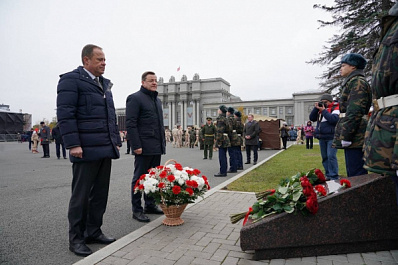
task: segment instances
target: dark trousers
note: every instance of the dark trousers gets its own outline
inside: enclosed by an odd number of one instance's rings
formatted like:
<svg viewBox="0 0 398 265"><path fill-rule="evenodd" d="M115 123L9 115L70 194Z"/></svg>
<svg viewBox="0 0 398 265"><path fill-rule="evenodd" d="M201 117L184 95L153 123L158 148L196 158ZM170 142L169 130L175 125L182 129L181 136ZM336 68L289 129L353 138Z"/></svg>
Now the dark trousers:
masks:
<svg viewBox="0 0 398 265"><path fill-rule="evenodd" d="M236 152L237 164L237 168L243 168L243 158L241 148L241 146L237 146L235 147L234 147Z"/></svg>
<svg viewBox="0 0 398 265"><path fill-rule="evenodd" d="M285 137L281 137L283 145L283 149L286 149L287 145L287 141L288 137L287 136Z"/></svg>
<svg viewBox="0 0 398 265"><path fill-rule="evenodd" d="M236 148L235 148L231 146L232 147L228 147L229 162L230 165L229 170L232 171L237 171L237 165Z"/></svg>
<svg viewBox="0 0 398 265"><path fill-rule="evenodd" d="M227 174L227 148L218 147L219 151L218 150L219 157L219 161L220 169L219 173L222 174Z"/></svg>
<svg viewBox="0 0 398 265"><path fill-rule="evenodd" d="M47 156L49 157L50 156L49 145L50 144L42 144L43 152L43 156L47 157Z"/></svg>
<svg viewBox="0 0 398 265"><path fill-rule="evenodd" d="M30 137L28 138L29 146L29 150L31 150L31 147L32 141Z"/></svg>
<svg viewBox="0 0 398 265"><path fill-rule="evenodd" d="M106 158L97 161L77 163L73 163L72 170L73 168L72 193L69 205L68 215L69 225L69 241L72 243L83 243L85 237L96 237L102 234L101 228L103 221L103 216L105 212L107 204L111 169L111 158Z"/></svg>
<svg viewBox="0 0 398 265"><path fill-rule="evenodd" d="M209 155L209 158L212 158L213 154L213 144L204 144L204 158L207 158Z"/></svg>
<svg viewBox="0 0 398 265"><path fill-rule="evenodd" d="M60 157L60 149L62 146L62 153L64 158L66 158L66 150L63 143L60 143L56 142L56 154L59 159Z"/></svg>
<svg viewBox="0 0 398 265"><path fill-rule="evenodd" d="M368 172L363 168L364 164L362 148L345 148L344 151L346 164L346 168L347 176L349 177L367 174Z"/></svg>
<svg viewBox="0 0 398 265"><path fill-rule="evenodd" d="M251 160L251 150L253 150L253 162L257 162L258 158L258 145L246 145L246 152L247 158L247 162L250 162Z"/></svg>
<svg viewBox="0 0 398 265"><path fill-rule="evenodd" d="M313 149L313 136L309 136L311 137L306 137L306 149Z"/></svg>
<svg viewBox="0 0 398 265"><path fill-rule="evenodd" d="M148 173L148 169L159 166L161 161L161 155L135 155L134 168L134 173L131 188L131 192L132 212L143 212L143 208L141 204L142 194L139 192L134 195L134 188L137 181L141 175ZM144 193L145 207L155 207L155 202L153 198L149 196Z"/></svg>

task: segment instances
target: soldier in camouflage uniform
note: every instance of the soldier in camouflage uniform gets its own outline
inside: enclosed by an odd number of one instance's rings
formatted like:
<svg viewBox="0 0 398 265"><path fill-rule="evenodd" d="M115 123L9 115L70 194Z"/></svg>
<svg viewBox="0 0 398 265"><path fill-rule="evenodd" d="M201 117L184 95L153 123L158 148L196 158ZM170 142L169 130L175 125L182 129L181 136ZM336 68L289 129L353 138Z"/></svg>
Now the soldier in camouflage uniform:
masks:
<svg viewBox="0 0 398 265"><path fill-rule="evenodd" d="M381 174L391 175L397 186L397 203L398 201L398 181L397 177L398 169L398 143L397 139L398 111L398 101L397 97L398 91L398 82L397 84L398 75L398 2L389 10L389 15L383 18L382 23L382 41L374 58L373 63L371 88L373 97L373 105L374 109L372 115L368 124L365 136L364 153L365 167L367 170Z"/></svg>
<svg viewBox="0 0 398 265"><path fill-rule="evenodd" d="M230 107L229 106L227 113L227 118L229 123L229 127L232 129L228 132L228 138L229 136L231 146L229 147L228 148L229 159L230 167L228 171L226 172L231 173L236 173L237 171L237 159L236 146L239 145L238 138L236 131L237 123L236 125L236 120L234 116L234 112L235 112L234 108Z"/></svg>
<svg viewBox="0 0 398 265"><path fill-rule="evenodd" d="M340 118L336 126L333 143L333 147L344 150L347 176L349 177L367 174L367 172L363 167L364 163L362 150L367 123L367 117L371 104L371 96L370 87L364 76L364 71L367 61L362 55L354 53L343 55L341 62L341 66L340 73L345 79L342 84L340 101L339 99Z"/></svg>
<svg viewBox="0 0 398 265"><path fill-rule="evenodd" d="M241 112L237 111L234 113L236 121L236 126L237 140L235 148L236 148L237 165L237 169L239 170L243 170L243 160L241 148L243 145L243 133L244 125L241 120Z"/></svg>
<svg viewBox="0 0 398 265"><path fill-rule="evenodd" d="M219 116L217 117L216 132L216 146L218 147L219 153L219 159L220 169L219 173L218 173L213 176L218 177L226 177L227 175L227 148L230 147L230 141L228 137L228 132L230 127L228 121L226 117L227 108L225 105L221 105L219 108L218 112Z"/></svg>
<svg viewBox="0 0 398 265"><path fill-rule="evenodd" d="M207 160L208 156L211 161L213 154L213 148L216 131L216 127L213 123L211 117L207 117L207 124L204 125L201 130L201 133L204 144L204 158L202 158Z"/></svg>

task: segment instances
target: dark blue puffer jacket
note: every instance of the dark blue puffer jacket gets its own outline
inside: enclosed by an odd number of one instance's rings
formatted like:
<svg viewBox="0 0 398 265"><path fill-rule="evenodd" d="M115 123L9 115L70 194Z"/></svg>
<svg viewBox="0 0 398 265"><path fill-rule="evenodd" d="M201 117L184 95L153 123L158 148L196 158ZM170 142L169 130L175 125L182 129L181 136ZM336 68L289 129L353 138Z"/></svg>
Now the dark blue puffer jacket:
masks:
<svg viewBox="0 0 398 265"><path fill-rule="evenodd" d="M121 141L117 124L114 104L111 91L112 83L107 78L99 77L105 91L105 94L97 83L96 83L81 66L71 72L61 75L57 89L57 116L58 122L65 146L68 149L79 146L83 148L83 158L70 157L71 162L76 162L93 161L107 158L118 159L120 156L117 146L121 146Z"/></svg>
<svg viewBox="0 0 398 265"><path fill-rule="evenodd" d="M317 125L315 129L314 136L315 138L325 140L333 140L335 132L335 128L337 123L339 119L339 106L337 102L333 102L333 107L328 109L324 109L321 114L319 111L315 106L309 116L309 119L314 122L317 121Z"/></svg>

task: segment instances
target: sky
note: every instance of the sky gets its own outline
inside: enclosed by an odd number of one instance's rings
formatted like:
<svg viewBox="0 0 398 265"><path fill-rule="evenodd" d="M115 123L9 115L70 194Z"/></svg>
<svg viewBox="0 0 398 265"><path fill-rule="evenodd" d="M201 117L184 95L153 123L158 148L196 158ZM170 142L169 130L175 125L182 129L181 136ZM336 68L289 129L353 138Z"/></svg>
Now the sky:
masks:
<svg viewBox="0 0 398 265"><path fill-rule="evenodd" d="M95 44L103 48L107 63L104 76L114 83L112 90L116 108L123 108L128 95L137 91L141 86L140 78L142 73L149 70L153 71L167 83L172 74L179 82L183 74L191 81L196 72L203 79L220 77L230 83L230 92L244 100L291 98L293 93L321 89L318 78L327 66L311 65L305 62L318 57L333 34L337 33L337 28L320 28L319 20L330 20L330 13L312 8L314 4L334 5L334 0L280 0L276 1L256 0L117 0L113 1L99 0L0 0L0 104L10 105L11 111L33 114L33 124L45 119L51 121L56 115L56 91L59 75L73 70L81 64L81 50L87 43Z"/></svg>

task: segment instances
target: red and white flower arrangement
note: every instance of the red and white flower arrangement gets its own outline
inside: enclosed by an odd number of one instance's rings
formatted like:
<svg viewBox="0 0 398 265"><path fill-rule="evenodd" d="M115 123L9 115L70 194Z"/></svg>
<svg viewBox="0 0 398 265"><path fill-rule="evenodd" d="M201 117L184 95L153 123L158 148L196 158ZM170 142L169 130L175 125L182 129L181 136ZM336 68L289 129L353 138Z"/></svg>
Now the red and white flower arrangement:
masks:
<svg viewBox="0 0 398 265"><path fill-rule="evenodd" d="M206 191L210 189L210 186L206 177L207 176L200 176L200 170L187 167L182 167L182 165L178 163L172 164L168 164L166 162L165 166L157 166L159 167L149 169L147 174L143 174L136 183L134 190L135 193L142 192L154 198L157 204L164 204L168 206L173 205L181 205L194 202L199 196L203 196Z"/></svg>

